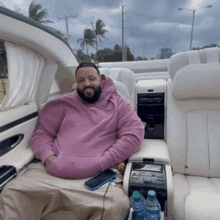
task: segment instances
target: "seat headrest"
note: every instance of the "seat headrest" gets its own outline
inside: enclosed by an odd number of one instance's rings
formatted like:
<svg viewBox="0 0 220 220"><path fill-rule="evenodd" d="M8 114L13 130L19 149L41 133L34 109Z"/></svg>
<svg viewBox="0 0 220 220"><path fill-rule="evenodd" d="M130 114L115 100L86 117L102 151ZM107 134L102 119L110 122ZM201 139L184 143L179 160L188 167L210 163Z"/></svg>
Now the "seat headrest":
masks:
<svg viewBox="0 0 220 220"><path fill-rule="evenodd" d="M123 99L128 100L132 105L134 107L131 97L127 88L124 84L116 80L113 80L113 81L117 88L117 92L121 95Z"/></svg>
<svg viewBox="0 0 220 220"><path fill-rule="evenodd" d="M103 74L109 77L113 80L119 81L119 82L123 83L126 87L129 93L130 97L129 101L130 99L131 101L133 106L135 106L135 111L136 109L136 82L134 72L126 68L99 68L100 74Z"/></svg>
<svg viewBox="0 0 220 220"><path fill-rule="evenodd" d="M200 50L196 50L184 52L181 52L176 54L171 57L168 65L168 69L170 76L170 77L172 80L179 70L185 66L198 64L213 63L220 63L220 48L216 47L214 48L208 48Z"/></svg>
<svg viewBox="0 0 220 220"><path fill-rule="evenodd" d="M201 98L220 97L220 63L209 63L205 64L201 64L189 65L182 68L181 68L175 76L173 80L173 87L172 94L174 98L179 99L197 98L199 97Z"/></svg>

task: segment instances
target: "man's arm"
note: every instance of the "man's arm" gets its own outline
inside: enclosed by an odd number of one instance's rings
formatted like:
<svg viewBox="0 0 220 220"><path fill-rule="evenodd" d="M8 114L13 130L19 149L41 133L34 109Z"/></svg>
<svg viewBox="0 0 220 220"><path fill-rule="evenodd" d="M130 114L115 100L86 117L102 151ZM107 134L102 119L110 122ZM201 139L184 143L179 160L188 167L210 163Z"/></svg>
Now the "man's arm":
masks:
<svg viewBox="0 0 220 220"><path fill-rule="evenodd" d="M124 161L120 163L116 163L114 166L114 168L118 170L121 175L124 176L124 173L126 168L126 164ZM147 123L145 122L143 122L144 126L145 129L147 125ZM136 152L139 150L134 151Z"/></svg>
<svg viewBox="0 0 220 220"><path fill-rule="evenodd" d="M32 136L30 140L31 148L33 151L37 159L40 159L44 164L46 159L54 154L52 147L58 131L59 131L60 126L64 116L64 103L60 100L53 100L49 102L48 102L40 112L38 119L37 125ZM49 162L47 160L47 166Z"/></svg>
<svg viewBox="0 0 220 220"><path fill-rule="evenodd" d="M144 134L145 130L144 125L140 118L138 116L131 104L130 101L123 97L124 96L119 95L118 111L117 132L118 139L115 144L112 145L104 154L98 161L99 164L102 169L103 170L107 168L112 167L116 164L121 162L128 158L137 151L139 150L144 138Z"/></svg>

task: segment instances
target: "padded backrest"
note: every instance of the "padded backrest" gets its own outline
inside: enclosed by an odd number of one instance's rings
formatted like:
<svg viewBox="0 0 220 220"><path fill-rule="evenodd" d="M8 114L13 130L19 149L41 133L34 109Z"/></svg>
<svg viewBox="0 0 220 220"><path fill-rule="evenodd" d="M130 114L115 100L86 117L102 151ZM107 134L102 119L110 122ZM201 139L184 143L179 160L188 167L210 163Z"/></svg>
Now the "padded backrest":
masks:
<svg viewBox="0 0 220 220"><path fill-rule="evenodd" d="M190 51L184 53L176 54L178 59L171 60L172 64L170 66L176 67L175 72L171 67L170 72L171 79L168 80L167 85L167 130L166 139L169 150L174 173L178 173L198 176L211 177L220 177L220 134L220 75L219 52L219 48L209 49L211 48L200 51ZM192 62L185 65L185 61L192 58L194 61L194 65ZM180 69L176 68L179 64ZM198 63L198 56L200 64Z"/></svg>
<svg viewBox="0 0 220 220"><path fill-rule="evenodd" d="M214 48L205 48L207 49L189 51L178 53L172 56L168 65L168 71L172 80L174 80L173 79L175 75L182 67L190 65L198 64L215 63L219 63L220 61L220 48L216 47Z"/></svg>
<svg viewBox="0 0 220 220"><path fill-rule="evenodd" d="M100 74L103 74L109 77L114 80L118 81L122 83L126 86L131 98L132 105L133 105L136 112L137 112L137 98L136 87L136 83L134 74L131 70L124 68L99 68L100 72Z"/></svg>
<svg viewBox="0 0 220 220"><path fill-rule="evenodd" d="M122 83L118 81L114 80L113 81L117 88L117 92L121 95L123 99L127 100L133 107L134 109L134 106L129 92L126 86Z"/></svg>

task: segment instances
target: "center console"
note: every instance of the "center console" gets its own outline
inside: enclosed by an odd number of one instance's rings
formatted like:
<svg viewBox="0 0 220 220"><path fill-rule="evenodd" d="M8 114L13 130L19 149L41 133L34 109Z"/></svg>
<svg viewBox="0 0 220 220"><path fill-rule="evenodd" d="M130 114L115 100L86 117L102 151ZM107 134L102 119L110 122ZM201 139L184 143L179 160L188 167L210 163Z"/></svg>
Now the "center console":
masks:
<svg viewBox="0 0 220 220"><path fill-rule="evenodd" d="M161 157L161 162L158 161L158 159L153 159L152 154L158 154L159 150L161 152L160 147L153 152L153 150L147 151L143 151L141 148L143 158L144 159L140 160L138 155L131 155L133 156L126 166L123 182L123 189L130 199L134 191L137 191L143 195L147 200L148 195L148 191L153 190L156 192L156 198L160 204L161 208L161 220L172 220L173 196L173 187L171 166L166 161L171 159L165 153L163 157L165 158ZM135 216L134 212L131 219L133 220Z"/></svg>
<svg viewBox="0 0 220 220"><path fill-rule="evenodd" d="M166 80L161 79L163 80L141 80L137 82L137 113L139 117L140 117L142 121L147 123L147 127L145 129L145 139L164 139L164 126L165 104L165 90Z"/></svg>
<svg viewBox="0 0 220 220"><path fill-rule="evenodd" d="M149 190L154 190L156 193L156 197L159 202L161 206L161 212L163 212L163 216L166 216L167 204L166 205L167 197L167 186L166 182L165 165L161 164L156 164L140 162L133 162L132 164L130 176L129 189L128 193L129 199L134 191L138 191L147 199Z"/></svg>
<svg viewBox="0 0 220 220"><path fill-rule="evenodd" d="M143 122L147 122L147 126L145 129L145 136L139 150L130 157L129 157L124 176L123 185L123 189L130 199L134 191L138 191L147 199L149 190L154 190L156 193L156 197L161 206L161 220L173 220L173 189L172 170L168 147L167 147L164 128L166 111L166 80L162 79L157 80L139 80L137 83L137 113ZM136 218L133 213L131 217L132 220Z"/></svg>

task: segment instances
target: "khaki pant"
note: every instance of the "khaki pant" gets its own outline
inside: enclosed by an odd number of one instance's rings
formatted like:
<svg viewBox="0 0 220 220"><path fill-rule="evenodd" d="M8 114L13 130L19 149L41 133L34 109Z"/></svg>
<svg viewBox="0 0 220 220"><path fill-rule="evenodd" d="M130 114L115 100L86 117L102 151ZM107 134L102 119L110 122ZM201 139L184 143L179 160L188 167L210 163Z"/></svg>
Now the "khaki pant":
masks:
<svg viewBox="0 0 220 220"><path fill-rule="evenodd" d="M103 212L103 199L109 183L104 185L95 191L90 191L84 187L84 182L90 178L82 179L63 179L50 175L42 162L29 165L24 173L18 176L7 184L0 195L0 220L88 220L100 220ZM104 211L102 219L105 220L124 220L129 210L129 198L124 192L120 184L116 184L112 182L109 187L104 199Z"/></svg>

